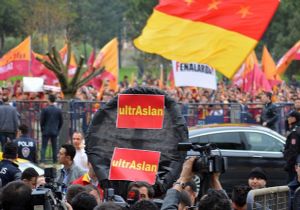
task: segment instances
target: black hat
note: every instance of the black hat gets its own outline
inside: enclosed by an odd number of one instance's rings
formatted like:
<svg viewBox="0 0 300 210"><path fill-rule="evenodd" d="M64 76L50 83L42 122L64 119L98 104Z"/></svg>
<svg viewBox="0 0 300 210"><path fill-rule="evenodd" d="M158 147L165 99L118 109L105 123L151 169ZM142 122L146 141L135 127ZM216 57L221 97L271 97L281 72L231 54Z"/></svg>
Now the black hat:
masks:
<svg viewBox="0 0 300 210"><path fill-rule="evenodd" d="M4 147L3 153L3 157L9 159L16 159L17 157L18 149L17 144L12 142L9 142L5 144Z"/></svg>
<svg viewBox="0 0 300 210"><path fill-rule="evenodd" d="M291 111L288 115L288 117L295 117L297 122L300 121L300 113L296 111Z"/></svg>
<svg viewBox="0 0 300 210"><path fill-rule="evenodd" d="M255 167L257 168L252 169L248 176L248 178L260 178L266 180L267 180L267 176L265 171L261 168L259 167Z"/></svg>

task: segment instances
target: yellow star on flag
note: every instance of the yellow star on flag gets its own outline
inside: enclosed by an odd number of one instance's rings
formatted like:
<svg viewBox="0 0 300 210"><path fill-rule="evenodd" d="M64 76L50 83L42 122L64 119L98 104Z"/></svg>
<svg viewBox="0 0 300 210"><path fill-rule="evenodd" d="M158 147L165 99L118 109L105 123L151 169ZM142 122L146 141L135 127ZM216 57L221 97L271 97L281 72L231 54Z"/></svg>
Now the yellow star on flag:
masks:
<svg viewBox="0 0 300 210"><path fill-rule="evenodd" d="M218 0L212 0L212 1L208 6L208 11L213 10L211 9L217 10L218 8L218 6L221 2Z"/></svg>
<svg viewBox="0 0 300 210"><path fill-rule="evenodd" d="M236 13L241 14L241 17L244 18L250 14L252 14L249 10L249 6L242 6L241 9Z"/></svg>

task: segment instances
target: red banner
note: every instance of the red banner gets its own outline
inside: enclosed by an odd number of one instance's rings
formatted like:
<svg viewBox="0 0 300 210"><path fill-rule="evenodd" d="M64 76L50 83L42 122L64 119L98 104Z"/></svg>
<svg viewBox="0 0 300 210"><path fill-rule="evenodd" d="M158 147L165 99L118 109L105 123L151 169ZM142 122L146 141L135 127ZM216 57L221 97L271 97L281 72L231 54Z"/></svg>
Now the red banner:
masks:
<svg viewBox="0 0 300 210"><path fill-rule="evenodd" d="M154 184L156 179L156 174L157 174L160 156L160 152L152 151L140 150L121 148L115 148L111 163L109 176L109 180L119 180L140 181L144 181L150 184Z"/></svg>
<svg viewBox="0 0 300 210"><path fill-rule="evenodd" d="M29 37L24 40L24 41L14 48L12 49L0 58L0 80L5 80L11 77L18 76L27 76L29 75L31 54L30 53L30 37Z"/></svg>
<svg viewBox="0 0 300 210"><path fill-rule="evenodd" d="M164 113L164 95L157 95L135 94L119 94L118 101L118 107L117 128L127 128L150 129L162 129L163 125Z"/></svg>

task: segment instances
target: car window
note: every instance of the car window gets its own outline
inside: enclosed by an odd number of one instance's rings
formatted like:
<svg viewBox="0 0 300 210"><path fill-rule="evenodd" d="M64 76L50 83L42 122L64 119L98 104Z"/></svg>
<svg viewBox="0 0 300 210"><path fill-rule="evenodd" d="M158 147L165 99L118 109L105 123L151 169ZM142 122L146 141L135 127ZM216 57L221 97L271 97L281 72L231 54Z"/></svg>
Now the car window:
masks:
<svg viewBox="0 0 300 210"><path fill-rule="evenodd" d="M245 148L244 144L242 143L241 136L239 132L225 132L227 133L223 133L213 134L209 135L209 142L212 143L216 144L218 148L223 149L240 150L244 150Z"/></svg>
<svg viewBox="0 0 300 210"><path fill-rule="evenodd" d="M208 136L206 135L201 136L191 137L190 140L192 143L200 143L201 146L202 144L202 146L207 144L208 142Z"/></svg>
<svg viewBox="0 0 300 210"><path fill-rule="evenodd" d="M271 136L262 133L250 132L246 132L245 135L249 146L249 150L262 151L274 151L279 152L283 150L283 143Z"/></svg>

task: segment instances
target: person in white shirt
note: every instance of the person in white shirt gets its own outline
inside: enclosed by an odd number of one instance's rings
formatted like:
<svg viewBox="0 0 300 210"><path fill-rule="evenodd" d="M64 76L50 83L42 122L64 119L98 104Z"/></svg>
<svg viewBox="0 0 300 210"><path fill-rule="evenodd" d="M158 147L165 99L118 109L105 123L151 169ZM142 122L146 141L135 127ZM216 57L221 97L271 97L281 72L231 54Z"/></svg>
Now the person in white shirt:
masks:
<svg viewBox="0 0 300 210"><path fill-rule="evenodd" d="M88 170L88 162L87 155L84 148L85 147L84 142L83 135L79 132L75 131L73 134L72 139L73 146L74 146L76 150L76 154L74 158L74 163L79 167L85 172L89 171Z"/></svg>

